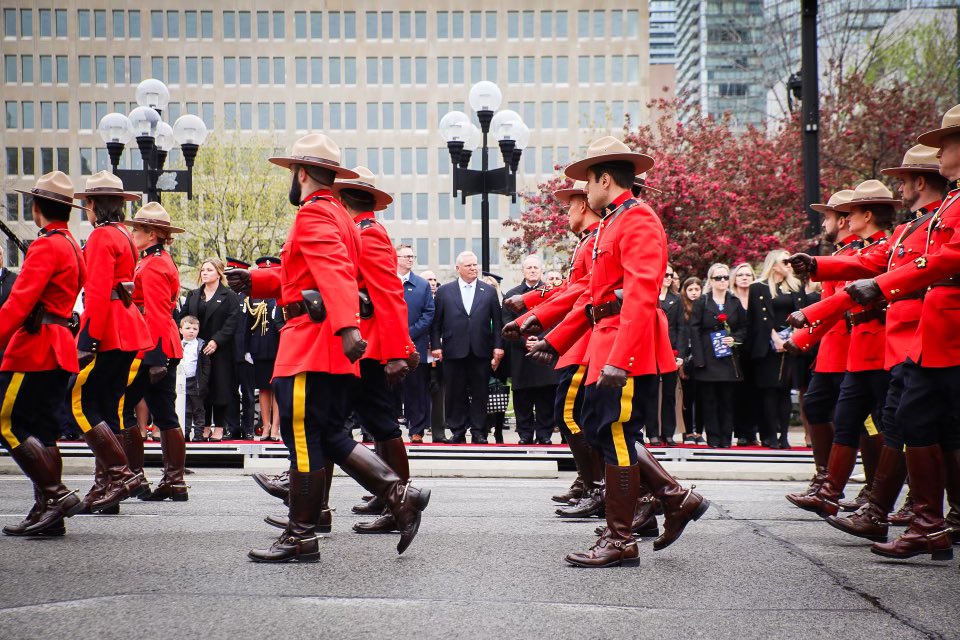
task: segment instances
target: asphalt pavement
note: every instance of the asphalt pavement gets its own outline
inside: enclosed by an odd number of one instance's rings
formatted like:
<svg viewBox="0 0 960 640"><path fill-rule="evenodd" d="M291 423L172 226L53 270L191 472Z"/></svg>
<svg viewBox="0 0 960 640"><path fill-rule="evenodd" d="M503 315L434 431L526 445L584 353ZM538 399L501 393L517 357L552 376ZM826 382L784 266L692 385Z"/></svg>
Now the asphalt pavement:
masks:
<svg viewBox="0 0 960 640"><path fill-rule="evenodd" d="M200 471L191 477L189 503L123 503L120 516L77 516L67 522L68 536L57 539L0 538L0 639L199 639L210 640L326 638L452 639L467 638L711 638L828 638L861 639L960 638L960 577L957 560L892 562L869 553L869 543L845 536L814 516L791 507L782 497L801 483L730 481L697 481L698 488L712 503L711 509L670 548L654 553L650 539L641 543L641 566L600 570L576 569L563 562L564 554L588 547L597 521L560 521L548 497L567 487L570 473L557 480L428 478L433 495L417 539L403 556L396 555L394 535L359 536L349 529L360 518L349 513L363 491L348 478L336 478L331 501L336 510L332 537L322 540L319 564L263 565L246 560L249 548L269 545L279 532L262 522L263 515L283 513L282 505L237 471ZM0 522L17 522L29 508L32 495L26 479L0 475ZM70 487L86 491L89 477L67 477Z"/></svg>

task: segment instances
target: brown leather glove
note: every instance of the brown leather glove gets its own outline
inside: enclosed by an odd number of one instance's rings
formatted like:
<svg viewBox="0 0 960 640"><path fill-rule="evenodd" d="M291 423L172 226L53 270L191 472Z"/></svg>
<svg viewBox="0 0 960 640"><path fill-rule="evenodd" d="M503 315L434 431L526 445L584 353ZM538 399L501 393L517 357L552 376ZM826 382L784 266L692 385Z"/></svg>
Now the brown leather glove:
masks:
<svg viewBox="0 0 960 640"><path fill-rule="evenodd" d="M510 297L504 300L503 306L514 313L519 314L526 311L526 306L523 300L523 296L518 294Z"/></svg>
<svg viewBox="0 0 960 640"><path fill-rule="evenodd" d="M391 359L384 366L387 383L392 385L401 382L406 376L410 369L406 359Z"/></svg>
<svg viewBox="0 0 960 640"><path fill-rule="evenodd" d="M243 293L250 294L252 287L252 278L249 270L237 268L233 268L225 273L228 285L234 292L239 294Z"/></svg>
<svg viewBox="0 0 960 640"><path fill-rule="evenodd" d="M796 356L803 355L803 351L798 347L794 341L790 338L784 342L784 351L791 355Z"/></svg>
<svg viewBox="0 0 960 640"><path fill-rule="evenodd" d="M521 327L521 332L525 335L537 335L543 332L543 328L538 318L534 314L525 321Z"/></svg>
<svg viewBox="0 0 960 640"><path fill-rule="evenodd" d="M875 279L861 279L850 284L845 287L845 291L853 300L862 305L868 305L874 301L884 299L882 292Z"/></svg>
<svg viewBox="0 0 960 640"><path fill-rule="evenodd" d="M337 334L342 339L342 346L344 355L353 363L357 362L363 355L367 347L367 343L362 337L357 327L348 327L340 330Z"/></svg>
<svg viewBox="0 0 960 640"><path fill-rule="evenodd" d="M149 380L151 384L156 384L163 380L168 374L168 368L165 366L150 366L148 372Z"/></svg>
<svg viewBox="0 0 960 640"><path fill-rule="evenodd" d="M626 370L615 367L611 365L605 365L601 370L597 383L597 387L610 387L621 388L626 386L628 377Z"/></svg>
<svg viewBox="0 0 960 640"><path fill-rule="evenodd" d="M788 325L796 329L801 329L808 326L809 322L803 311L795 311L788 316L787 321Z"/></svg>
<svg viewBox="0 0 960 640"><path fill-rule="evenodd" d="M557 360L559 356L558 352L549 343L544 340L539 340L525 356L540 364L549 365L553 365Z"/></svg>
<svg viewBox="0 0 960 640"><path fill-rule="evenodd" d="M420 353L415 350L408 356L407 361L409 368L409 374L415 371L419 365L421 361Z"/></svg>
<svg viewBox="0 0 960 640"><path fill-rule="evenodd" d="M815 274L817 269L816 261L815 257L809 255L804 253L797 253L788 257L785 262L792 266L795 274L801 277Z"/></svg>
<svg viewBox="0 0 960 640"><path fill-rule="evenodd" d="M511 340L519 340L523 338L519 325L515 319L505 324L502 329L501 334L504 339Z"/></svg>

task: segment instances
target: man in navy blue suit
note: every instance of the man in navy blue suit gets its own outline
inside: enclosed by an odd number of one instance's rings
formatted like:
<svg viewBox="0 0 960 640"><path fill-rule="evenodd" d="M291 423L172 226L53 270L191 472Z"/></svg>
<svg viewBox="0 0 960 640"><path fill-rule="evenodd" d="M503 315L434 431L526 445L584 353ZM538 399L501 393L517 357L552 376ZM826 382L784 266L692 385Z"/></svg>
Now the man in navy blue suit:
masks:
<svg viewBox="0 0 960 640"><path fill-rule="evenodd" d="M446 425L452 434L451 443L464 443L467 427L471 432L471 442L487 444L486 421L486 409L490 371L498 367L504 354L500 332L502 325L501 307L499 295L494 288L478 280L479 270L476 254L468 251L458 255L456 264L457 280L440 286L435 295L435 313L432 331L432 355L443 362L443 378L445 390Z"/></svg>
<svg viewBox="0 0 960 640"><path fill-rule="evenodd" d="M430 368L427 363L431 327L435 311L431 286L427 281L412 272L416 257L410 245L401 244L397 247L398 275L403 283L404 297L407 307L410 338L414 343L424 366L418 367L403 380L402 389L404 411L411 442L415 444L422 443L425 430L430 420L431 402L428 389Z"/></svg>

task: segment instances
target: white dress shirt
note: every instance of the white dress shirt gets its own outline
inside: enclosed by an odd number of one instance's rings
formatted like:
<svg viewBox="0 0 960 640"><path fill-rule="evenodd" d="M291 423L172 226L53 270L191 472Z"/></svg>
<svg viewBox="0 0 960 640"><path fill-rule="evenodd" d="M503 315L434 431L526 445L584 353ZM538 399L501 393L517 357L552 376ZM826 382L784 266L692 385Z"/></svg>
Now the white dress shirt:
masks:
<svg viewBox="0 0 960 640"><path fill-rule="evenodd" d="M406 283L409 281L410 275L411 272L407 272L406 274L397 274L400 279L402 283Z"/></svg>
<svg viewBox="0 0 960 640"><path fill-rule="evenodd" d="M459 278L458 279L461 295L464 308L468 316L470 315L476 291L478 280L475 280L471 283L466 283L463 279Z"/></svg>
<svg viewBox="0 0 960 640"><path fill-rule="evenodd" d="M181 362L186 378L196 377L197 373L197 369L200 346L200 342L197 338L191 341L182 340L183 352L183 356Z"/></svg>

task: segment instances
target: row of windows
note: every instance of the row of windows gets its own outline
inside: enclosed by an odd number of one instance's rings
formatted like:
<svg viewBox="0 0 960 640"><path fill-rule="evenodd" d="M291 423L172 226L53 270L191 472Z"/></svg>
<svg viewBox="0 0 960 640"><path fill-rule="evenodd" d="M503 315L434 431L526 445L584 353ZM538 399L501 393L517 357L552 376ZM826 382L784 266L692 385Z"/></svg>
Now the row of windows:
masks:
<svg viewBox="0 0 960 640"><path fill-rule="evenodd" d="M128 113L138 105L134 102L79 102L77 109L78 118L77 129L82 130L93 130L107 113L112 112ZM37 128L37 112L36 103L31 101L5 101L4 106L4 122L6 130L33 130ZM70 104L66 102L51 102L41 101L39 111L39 129L44 130L70 130ZM166 114L169 122L175 122L178 117L184 113L188 113L200 116L211 130L214 125L214 102L189 102L184 105L178 102L170 102Z"/></svg>
<svg viewBox="0 0 960 640"><path fill-rule="evenodd" d="M149 15L150 37L156 39L213 39L213 11L172 11L150 10ZM223 11L222 16L223 39L286 39L286 13L282 11ZM108 29L113 38L141 38L141 10L77 10L77 36L81 38L107 38ZM498 11L436 11L435 33L439 39L494 39L498 37ZM370 40L403 39L427 39L427 11L365 12L365 37ZM4 37L34 37L34 13L39 37L68 37L67 9L20 9L18 20L17 9L3 9ZM357 12L343 12L295 11L294 16L294 38L357 39ZM579 10L577 16L577 38L634 37L638 36L639 10ZM569 36L569 11L521 11L507 11L507 38L565 38Z"/></svg>

